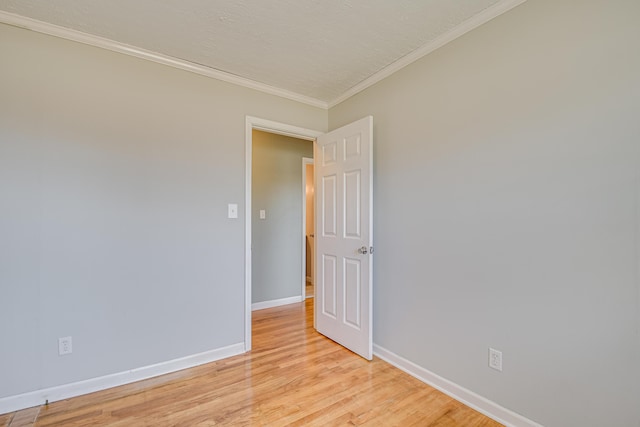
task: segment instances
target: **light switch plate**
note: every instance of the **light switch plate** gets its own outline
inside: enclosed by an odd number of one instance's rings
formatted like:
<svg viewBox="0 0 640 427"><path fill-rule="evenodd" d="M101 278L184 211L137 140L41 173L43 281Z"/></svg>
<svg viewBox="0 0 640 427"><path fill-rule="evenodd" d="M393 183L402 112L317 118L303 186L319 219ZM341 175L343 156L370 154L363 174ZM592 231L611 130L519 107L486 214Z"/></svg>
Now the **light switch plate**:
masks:
<svg viewBox="0 0 640 427"><path fill-rule="evenodd" d="M266 211L263 209L259 211L259 215L260 219L266 219Z"/></svg>
<svg viewBox="0 0 640 427"><path fill-rule="evenodd" d="M229 218L233 219L238 218L238 205L236 204L229 204L228 207L228 218Z"/></svg>

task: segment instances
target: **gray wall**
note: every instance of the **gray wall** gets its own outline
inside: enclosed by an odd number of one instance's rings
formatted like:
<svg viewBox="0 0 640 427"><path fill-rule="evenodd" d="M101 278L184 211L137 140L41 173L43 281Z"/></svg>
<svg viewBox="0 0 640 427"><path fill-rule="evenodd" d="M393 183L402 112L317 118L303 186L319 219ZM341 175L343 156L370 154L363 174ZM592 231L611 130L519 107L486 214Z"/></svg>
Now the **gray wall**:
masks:
<svg viewBox="0 0 640 427"><path fill-rule="evenodd" d="M0 24L0 295L0 397L123 371L242 342L244 338L244 242L245 115L250 115L325 131L328 112L291 101L134 58ZM73 336L73 355L57 356L57 337ZM239 219L227 220L227 203L239 203Z"/></svg>
<svg viewBox="0 0 640 427"><path fill-rule="evenodd" d="M329 111L331 129L372 113L375 118L375 195L374 342L492 400L548 426L638 426L638 411L640 198L640 79L640 4L636 1L530 0ZM138 59L0 24L0 343L0 397L126 370L240 342L243 338L244 221L226 219L226 203L237 202L243 219L244 181L244 119L250 115L325 131L327 112ZM487 368L487 346L504 351L504 373ZM57 357L57 337L74 336L74 354Z"/></svg>
<svg viewBox="0 0 640 427"><path fill-rule="evenodd" d="M252 173L252 303L261 302L296 296L301 296L302 282L302 193L303 189L302 157L313 157L313 142L254 130L253 135ZM266 219L259 219L260 209L266 210Z"/></svg>
<svg viewBox="0 0 640 427"><path fill-rule="evenodd" d="M639 426L640 420L639 366L640 128L640 1L531 0L477 29L330 110L330 130L372 113L375 125L375 191L374 342L379 345L527 417L548 426ZM503 351L504 371L500 373L487 368L489 345Z"/></svg>

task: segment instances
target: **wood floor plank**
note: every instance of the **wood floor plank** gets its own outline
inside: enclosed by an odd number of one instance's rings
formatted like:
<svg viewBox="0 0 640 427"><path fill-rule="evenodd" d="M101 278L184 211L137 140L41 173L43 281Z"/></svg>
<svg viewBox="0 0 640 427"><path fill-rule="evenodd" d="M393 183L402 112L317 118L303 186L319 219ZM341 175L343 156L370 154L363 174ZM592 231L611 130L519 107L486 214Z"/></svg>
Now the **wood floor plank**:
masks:
<svg viewBox="0 0 640 427"><path fill-rule="evenodd" d="M40 407L32 407L16 412L8 425L11 427L29 427L33 426L36 419L40 411Z"/></svg>
<svg viewBox="0 0 640 427"><path fill-rule="evenodd" d="M34 425L38 427L74 426L196 426L200 427L223 426L368 426L495 427L499 424L377 358L368 362L319 334L313 329L312 298L300 303L253 312L253 350L248 353L155 378L51 404L41 408ZM0 427L19 427L11 421L13 414L0 415Z"/></svg>
<svg viewBox="0 0 640 427"><path fill-rule="evenodd" d="M14 415L14 413L10 413L6 414L0 415L0 427L8 427Z"/></svg>

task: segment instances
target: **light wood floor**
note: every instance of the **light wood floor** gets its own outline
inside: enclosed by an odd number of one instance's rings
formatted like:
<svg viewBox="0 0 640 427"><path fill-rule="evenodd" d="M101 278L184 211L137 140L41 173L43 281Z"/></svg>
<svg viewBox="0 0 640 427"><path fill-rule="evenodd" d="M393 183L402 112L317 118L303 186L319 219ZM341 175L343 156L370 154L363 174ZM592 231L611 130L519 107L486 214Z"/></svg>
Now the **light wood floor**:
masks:
<svg viewBox="0 0 640 427"><path fill-rule="evenodd" d="M0 427L44 426L212 426L223 425L246 426L344 426L474 426L493 427L499 424L428 386L377 358L368 362L315 332L313 328L312 309L313 298L301 303L253 312L253 350L249 353L159 377L39 407L0 416Z"/></svg>

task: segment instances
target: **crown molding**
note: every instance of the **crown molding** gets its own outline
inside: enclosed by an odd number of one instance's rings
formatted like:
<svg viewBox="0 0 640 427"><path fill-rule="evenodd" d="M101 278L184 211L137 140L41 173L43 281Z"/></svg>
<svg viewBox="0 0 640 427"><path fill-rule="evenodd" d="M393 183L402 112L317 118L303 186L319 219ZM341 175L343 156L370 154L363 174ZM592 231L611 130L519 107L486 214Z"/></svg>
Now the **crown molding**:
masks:
<svg viewBox="0 0 640 427"><path fill-rule="evenodd" d="M329 108L327 102L245 78L229 73L180 59L90 34L52 24L0 10L0 23L6 24L53 36L93 46L109 50L176 68L259 91L323 109Z"/></svg>
<svg viewBox="0 0 640 427"><path fill-rule="evenodd" d="M331 108L364 90L432 52L502 14L525 2L527 0L502 0L477 14L433 40L392 63L376 73L349 89L341 95L328 103L328 108Z"/></svg>
<svg viewBox="0 0 640 427"><path fill-rule="evenodd" d="M180 69L284 98L326 110L333 107L391 75L459 37L525 2L527 0L502 0L497 3L475 15L471 18L435 39L394 62L351 88L336 98L329 102L314 98L242 77L219 70L173 57L89 34L4 11L0 11L0 22L10 25L61 38L105 49Z"/></svg>

